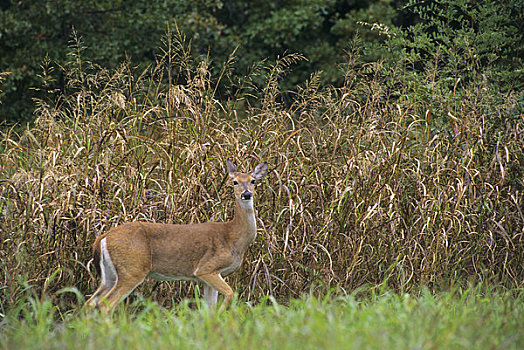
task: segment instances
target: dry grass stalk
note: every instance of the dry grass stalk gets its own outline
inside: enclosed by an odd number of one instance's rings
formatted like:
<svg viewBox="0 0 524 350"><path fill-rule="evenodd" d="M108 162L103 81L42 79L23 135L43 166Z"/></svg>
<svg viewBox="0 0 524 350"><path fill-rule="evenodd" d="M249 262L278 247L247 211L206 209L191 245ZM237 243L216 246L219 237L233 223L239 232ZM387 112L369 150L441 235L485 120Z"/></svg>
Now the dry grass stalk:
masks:
<svg viewBox="0 0 524 350"><path fill-rule="evenodd" d="M168 50L158 64L136 79L125 64L113 74L98 69L80 74L69 66L70 90L53 104L39 103L35 125L18 134L11 130L2 131L0 161L0 266L4 287L0 293L1 305L12 305L28 283L40 293L55 291L72 284L88 295L95 289L89 250L96 236L125 221L140 220L152 222L185 223L225 220L233 214L225 179L224 159L247 160L243 168L263 159L270 163L270 176L258 198L259 234L241 272L228 280L246 299L254 299L265 293L281 299L309 291L315 286L352 290L365 284L387 284L396 290L409 290L421 284L437 287L449 283L471 279L489 279L516 287L524 284L524 201L523 197L524 141L522 111L516 107L516 96L508 95L504 101L482 87L473 85L457 99L441 99L438 105L413 97L407 84L388 91L380 74L362 74L353 66L347 82L341 89L320 89L315 76L297 92L293 104L280 104L277 74L300 57L289 56L267 73L266 85L254 94L255 84L249 83L228 102L218 101L207 63L192 71L189 63L180 64L186 55L181 48ZM193 284L147 282L140 289L169 305L172 298L193 293ZM246 106L241 117L233 106Z"/></svg>

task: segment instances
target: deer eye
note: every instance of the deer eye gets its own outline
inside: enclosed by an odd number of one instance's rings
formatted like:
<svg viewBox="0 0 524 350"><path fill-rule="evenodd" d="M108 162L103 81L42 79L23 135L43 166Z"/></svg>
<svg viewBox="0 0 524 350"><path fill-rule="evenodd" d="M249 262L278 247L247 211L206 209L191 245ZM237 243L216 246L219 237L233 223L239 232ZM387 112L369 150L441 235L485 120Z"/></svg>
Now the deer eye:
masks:
<svg viewBox="0 0 524 350"><path fill-rule="evenodd" d="M255 185L253 184L255 184L255 180L253 178L251 181L251 184Z"/></svg>
<svg viewBox="0 0 524 350"><path fill-rule="evenodd" d="M233 180L233 185L235 185L235 186L239 184L237 180Z"/></svg>

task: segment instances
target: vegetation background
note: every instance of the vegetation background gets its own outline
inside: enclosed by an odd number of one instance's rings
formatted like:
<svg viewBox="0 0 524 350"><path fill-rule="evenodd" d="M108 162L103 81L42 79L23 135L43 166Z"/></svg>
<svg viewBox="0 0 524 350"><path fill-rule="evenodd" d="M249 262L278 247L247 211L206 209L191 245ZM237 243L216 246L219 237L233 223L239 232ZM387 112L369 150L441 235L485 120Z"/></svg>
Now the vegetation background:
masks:
<svg viewBox="0 0 524 350"><path fill-rule="evenodd" d="M0 96L0 121L23 123L35 119L33 99L45 96L41 89L44 79L40 67L45 57L56 66L66 65L71 39L75 31L85 44L84 58L106 69L114 69L127 59L139 71L154 63L159 54L160 38L167 30L183 32L191 42L190 54L197 59L212 62L212 77L215 82L230 54L236 49L235 65L227 72L238 79L244 76L261 60L271 63L286 53L301 53L307 60L299 61L280 83L283 90L293 89L313 73L322 71L320 82L340 86L345 81L339 66L347 61L347 52L357 44L362 62L382 61L392 65L403 54L417 54L416 69L423 70L437 50L443 55L441 64L448 65L457 76L487 70L493 72L489 79L498 81L503 90L522 89L522 33L524 29L521 0L487 1L341 0L251 1L235 0L229 1L207 0L98 1L71 0L49 1L25 0L20 1L2 0L0 4L0 72L7 72ZM67 83L65 75L58 70L52 85L56 89L64 89ZM222 100L228 98L232 92L223 84L219 84L217 92ZM474 77L463 75L462 80Z"/></svg>
<svg viewBox="0 0 524 350"><path fill-rule="evenodd" d="M242 270L229 279L243 300L257 300L266 294L282 301L310 292L320 295L331 289L350 292L364 286L386 286L394 291L409 292L424 286L435 292L457 284L490 283L517 290L524 284L524 140L523 49L524 1L314 1L21 1L0 1L0 116L2 123L0 150L0 313L5 314L28 292L51 301L63 311L79 301L63 287L74 286L87 295L97 286L90 258L93 239L113 226L131 220L183 223L228 219L233 213L223 159L232 158L245 170L264 159L271 165L270 178L259 186L257 200L259 235L247 254ZM192 284L150 282L144 284L132 298L142 293L167 306L199 290Z"/></svg>

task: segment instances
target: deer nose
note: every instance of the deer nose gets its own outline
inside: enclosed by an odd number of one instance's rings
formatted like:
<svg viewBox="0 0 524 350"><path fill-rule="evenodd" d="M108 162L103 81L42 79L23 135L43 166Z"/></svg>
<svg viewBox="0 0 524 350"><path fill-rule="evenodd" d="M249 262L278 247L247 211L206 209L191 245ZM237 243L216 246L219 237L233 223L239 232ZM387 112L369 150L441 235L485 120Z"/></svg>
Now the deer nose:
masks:
<svg viewBox="0 0 524 350"><path fill-rule="evenodd" d="M246 200L250 200L252 197L252 193L248 191L246 191L241 194L241 199Z"/></svg>

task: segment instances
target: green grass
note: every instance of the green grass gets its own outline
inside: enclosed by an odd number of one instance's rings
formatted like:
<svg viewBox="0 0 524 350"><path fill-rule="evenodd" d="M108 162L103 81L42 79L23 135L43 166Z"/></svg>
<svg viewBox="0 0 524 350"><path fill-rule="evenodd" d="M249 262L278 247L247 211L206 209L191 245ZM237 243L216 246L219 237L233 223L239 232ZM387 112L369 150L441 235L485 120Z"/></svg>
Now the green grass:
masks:
<svg viewBox="0 0 524 350"><path fill-rule="evenodd" d="M308 296L291 301L287 307L269 300L252 307L240 302L229 311L219 314L201 308L189 307L190 303L185 301L171 310L143 300L119 309L109 316L78 310L59 315L50 301L38 302L31 299L8 312L1 323L0 334L1 349L180 349L353 349L518 349L524 347L524 296L522 292L483 292L476 289L434 294L424 291L417 295L386 293L380 295L361 297L354 295L320 299Z"/></svg>

